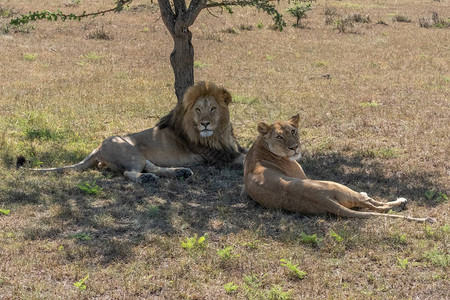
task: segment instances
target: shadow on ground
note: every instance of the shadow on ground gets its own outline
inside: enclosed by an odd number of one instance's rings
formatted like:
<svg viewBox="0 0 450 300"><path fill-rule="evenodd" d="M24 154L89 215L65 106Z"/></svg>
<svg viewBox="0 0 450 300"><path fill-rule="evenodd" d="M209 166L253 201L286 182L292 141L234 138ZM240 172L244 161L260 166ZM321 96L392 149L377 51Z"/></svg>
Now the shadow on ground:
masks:
<svg viewBox="0 0 450 300"><path fill-rule="evenodd" d="M23 227L23 236L28 239L61 239L67 241L65 248L70 250L70 242L82 247L83 251L67 251L67 258L75 260L84 256L97 257L104 265L115 260L125 260L133 254L131 250L135 245L152 242L150 236L158 235L183 237L208 233L223 235L249 230L264 238L272 238L285 242L299 236L301 232L316 233L327 230L317 222L324 217L308 217L297 214L264 209L248 197L240 197L243 170L198 166L192 168L195 174L186 181L162 179L159 185L138 185L128 181L119 175L90 171L65 175L53 174L38 175L21 173L18 180L10 177L8 184L11 188L1 193L6 195L3 201L19 205L36 205L36 222ZM368 164L358 157L348 157L334 154L305 157L301 163L310 178L336 181L359 191L365 191L375 198L389 200L396 195L405 197L421 205L436 205L436 203L427 203L423 195L430 189L441 190L442 187L432 186L427 179L430 175L425 171L421 174L408 174L403 177L385 175L380 164L372 162ZM79 188L78 183L89 182L97 184L103 189L99 196L88 195ZM351 229L358 233L361 219L350 224Z"/></svg>

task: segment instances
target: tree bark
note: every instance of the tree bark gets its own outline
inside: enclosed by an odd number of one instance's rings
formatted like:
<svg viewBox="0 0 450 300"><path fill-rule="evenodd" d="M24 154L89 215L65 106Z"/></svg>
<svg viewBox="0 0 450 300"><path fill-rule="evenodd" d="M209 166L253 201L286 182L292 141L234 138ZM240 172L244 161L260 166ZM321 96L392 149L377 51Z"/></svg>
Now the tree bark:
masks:
<svg viewBox="0 0 450 300"><path fill-rule="evenodd" d="M173 0L175 11L173 10L169 0L158 0L162 19L173 39L174 43L174 47L170 57L170 61L174 72L175 78L174 87L178 102L182 101L184 93L188 87L194 84L194 48L192 44L192 34L189 29L189 26L191 26L200 12L206 6L206 0L191 0L189 7L187 9L185 0Z"/></svg>

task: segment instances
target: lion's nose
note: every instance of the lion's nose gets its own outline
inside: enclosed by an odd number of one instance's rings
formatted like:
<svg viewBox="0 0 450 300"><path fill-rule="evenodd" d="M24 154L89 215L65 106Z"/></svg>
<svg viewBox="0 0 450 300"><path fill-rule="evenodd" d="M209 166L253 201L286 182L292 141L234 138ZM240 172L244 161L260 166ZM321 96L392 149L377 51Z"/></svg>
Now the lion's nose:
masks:
<svg viewBox="0 0 450 300"><path fill-rule="evenodd" d="M206 128L207 128L207 126L211 123L209 122L201 122L202 125Z"/></svg>
<svg viewBox="0 0 450 300"><path fill-rule="evenodd" d="M298 145L293 146L289 147L290 150L296 151L298 147Z"/></svg>

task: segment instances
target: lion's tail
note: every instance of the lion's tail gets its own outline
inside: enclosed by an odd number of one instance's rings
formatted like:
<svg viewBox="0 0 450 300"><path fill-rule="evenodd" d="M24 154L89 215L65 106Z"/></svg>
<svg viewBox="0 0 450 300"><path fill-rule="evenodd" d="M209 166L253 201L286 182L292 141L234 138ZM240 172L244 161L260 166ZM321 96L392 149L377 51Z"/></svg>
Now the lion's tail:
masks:
<svg viewBox="0 0 450 300"><path fill-rule="evenodd" d="M77 171L81 171L91 167L94 166L94 165L97 160L97 153L99 152L99 148L97 148L94 150L86 157L80 162L72 165L56 168L24 168L27 170L41 172L57 172L62 173L71 170ZM17 167L21 168L24 163L25 163L25 159L22 155L17 158Z"/></svg>
<svg viewBox="0 0 450 300"><path fill-rule="evenodd" d="M432 218L418 218L407 216L383 213L373 212L369 212L355 211L347 208L334 201L329 201L333 208L327 212L335 214L339 216L353 218L368 218L380 216L381 217L397 218L412 221L423 223L425 222L429 223L433 223L436 221Z"/></svg>

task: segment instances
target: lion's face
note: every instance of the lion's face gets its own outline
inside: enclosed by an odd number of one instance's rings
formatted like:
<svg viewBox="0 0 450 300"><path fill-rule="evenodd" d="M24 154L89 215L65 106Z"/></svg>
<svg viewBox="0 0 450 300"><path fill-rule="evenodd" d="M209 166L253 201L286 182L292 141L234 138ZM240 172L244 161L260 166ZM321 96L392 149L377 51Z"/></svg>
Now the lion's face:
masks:
<svg viewBox="0 0 450 300"><path fill-rule="evenodd" d="M219 104L214 97L210 96L205 96L197 99L191 110L192 118L195 128L199 132L200 136L204 138L212 136L215 132L220 121L221 115L221 108Z"/></svg>
<svg viewBox="0 0 450 300"><path fill-rule="evenodd" d="M262 136L268 147L271 152L278 156L287 157L292 160L297 160L301 157L300 148L300 143L298 131L299 114L290 119L286 122L278 122L271 125L268 125L264 123L260 123L258 126L258 130Z"/></svg>

